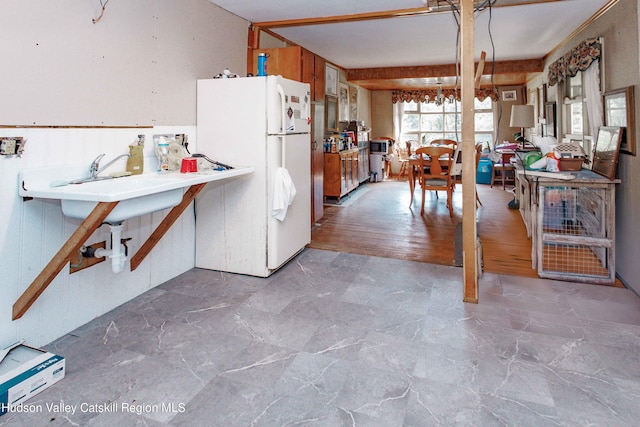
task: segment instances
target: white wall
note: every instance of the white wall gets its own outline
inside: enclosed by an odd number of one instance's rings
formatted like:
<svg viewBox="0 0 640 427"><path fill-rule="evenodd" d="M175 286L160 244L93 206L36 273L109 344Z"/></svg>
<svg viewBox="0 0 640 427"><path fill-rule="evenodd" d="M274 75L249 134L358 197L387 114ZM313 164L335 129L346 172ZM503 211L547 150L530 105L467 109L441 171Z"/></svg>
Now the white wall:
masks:
<svg viewBox="0 0 640 427"><path fill-rule="evenodd" d="M238 73L244 73L240 66L246 62L246 22L203 0L145 0L109 2L100 21L93 25L92 20L99 15L99 0L26 0L22 1L0 0L0 25L3 35L0 39L1 51L5 60L2 75L2 112L0 124L43 125L108 125L123 126L179 124L195 125L195 79L212 77L227 67Z"/></svg>
<svg viewBox="0 0 640 427"><path fill-rule="evenodd" d="M99 154L105 153L105 161L128 151L127 146L140 134L146 135L146 170L155 166L151 141L154 133L186 133L192 148L196 149L196 79L211 77L226 68L240 72L246 69L247 22L218 8L206 0L142 0L134 2L109 2L102 20L94 25L90 21L97 16L98 0L26 0L20 1L0 0L0 20L3 30L0 47L6 61L0 82L3 101L0 105L0 136L24 136L28 140L24 157L0 157L0 269L0 348L20 339L37 346L45 344L155 286L193 267L195 259L193 210L189 208L136 271L130 273L128 262L123 273L113 274L108 261L71 275L66 267L20 320L11 321L13 304L73 232L80 222L62 217L59 201L23 201L18 194L18 173L22 168L83 163L87 165ZM161 212L126 221L123 237L131 237L130 254L134 254L167 212ZM86 243L109 239L108 227L102 226ZM11 126L36 124L62 127L15 128Z"/></svg>

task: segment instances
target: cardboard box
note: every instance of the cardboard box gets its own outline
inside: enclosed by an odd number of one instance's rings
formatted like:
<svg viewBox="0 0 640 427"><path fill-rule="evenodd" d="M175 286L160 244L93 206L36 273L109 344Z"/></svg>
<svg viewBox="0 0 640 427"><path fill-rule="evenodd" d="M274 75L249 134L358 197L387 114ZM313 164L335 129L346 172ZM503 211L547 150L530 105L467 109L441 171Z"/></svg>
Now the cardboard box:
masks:
<svg viewBox="0 0 640 427"><path fill-rule="evenodd" d="M559 166L560 171L581 171L584 159L580 157L578 158L559 158L560 168Z"/></svg>
<svg viewBox="0 0 640 427"><path fill-rule="evenodd" d="M65 377L65 358L43 350L28 346L19 342L0 351L0 416L12 410L23 403L31 397L42 391Z"/></svg>

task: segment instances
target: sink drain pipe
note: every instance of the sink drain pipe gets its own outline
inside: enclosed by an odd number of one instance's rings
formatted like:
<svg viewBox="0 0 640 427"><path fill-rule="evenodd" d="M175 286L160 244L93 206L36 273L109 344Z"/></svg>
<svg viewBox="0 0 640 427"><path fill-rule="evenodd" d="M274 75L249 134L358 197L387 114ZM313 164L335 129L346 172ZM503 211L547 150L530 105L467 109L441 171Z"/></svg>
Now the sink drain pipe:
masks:
<svg viewBox="0 0 640 427"><path fill-rule="evenodd" d="M107 257L111 259L112 263L112 271L117 274L123 271L125 262L127 257L125 253L124 246L122 243L122 233L123 223L122 222L115 224L108 224L111 231L111 249L99 248L95 250L94 256L98 258L103 257Z"/></svg>

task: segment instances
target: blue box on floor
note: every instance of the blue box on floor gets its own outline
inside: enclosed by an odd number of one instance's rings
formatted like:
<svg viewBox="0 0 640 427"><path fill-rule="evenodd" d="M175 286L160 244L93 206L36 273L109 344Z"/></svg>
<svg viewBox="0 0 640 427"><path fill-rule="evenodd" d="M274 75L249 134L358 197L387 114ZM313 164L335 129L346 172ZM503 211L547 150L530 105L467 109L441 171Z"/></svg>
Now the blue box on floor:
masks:
<svg viewBox="0 0 640 427"><path fill-rule="evenodd" d="M480 159L478 165L476 177L476 182L480 184L490 184L493 172L493 162L489 159Z"/></svg>

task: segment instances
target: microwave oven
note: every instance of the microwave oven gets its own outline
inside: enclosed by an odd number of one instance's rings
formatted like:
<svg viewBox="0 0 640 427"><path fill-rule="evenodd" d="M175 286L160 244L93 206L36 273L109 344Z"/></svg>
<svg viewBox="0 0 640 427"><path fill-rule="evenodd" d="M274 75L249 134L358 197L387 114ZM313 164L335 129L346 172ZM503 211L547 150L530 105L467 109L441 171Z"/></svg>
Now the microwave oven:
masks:
<svg viewBox="0 0 640 427"><path fill-rule="evenodd" d="M388 152L389 145L390 141L388 140L370 140L369 143L369 148L370 154L387 154Z"/></svg>

